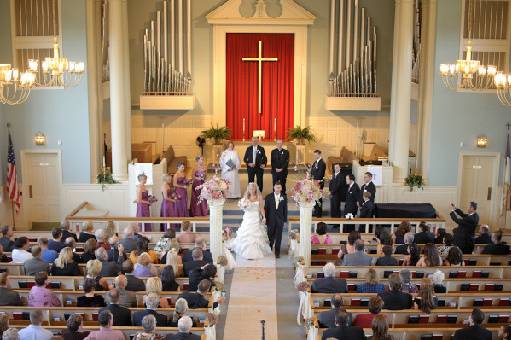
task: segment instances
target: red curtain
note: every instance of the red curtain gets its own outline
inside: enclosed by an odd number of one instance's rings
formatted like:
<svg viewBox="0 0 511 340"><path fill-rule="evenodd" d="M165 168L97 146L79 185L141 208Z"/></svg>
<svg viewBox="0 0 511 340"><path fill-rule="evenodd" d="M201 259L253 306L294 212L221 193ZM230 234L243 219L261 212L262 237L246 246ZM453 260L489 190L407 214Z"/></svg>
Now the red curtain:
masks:
<svg viewBox="0 0 511 340"><path fill-rule="evenodd" d="M293 127L294 109L294 34L236 33L228 33L226 39L226 118L227 126L232 130L232 138L238 140L251 138L253 130L266 130L266 140L278 139L286 139L289 128ZM276 62L264 61L262 67L262 113L258 114L258 61L242 61L242 58L253 57L258 57L258 41L262 41L262 57L267 58L279 58ZM243 133L243 121L245 121L245 130Z"/></svg>

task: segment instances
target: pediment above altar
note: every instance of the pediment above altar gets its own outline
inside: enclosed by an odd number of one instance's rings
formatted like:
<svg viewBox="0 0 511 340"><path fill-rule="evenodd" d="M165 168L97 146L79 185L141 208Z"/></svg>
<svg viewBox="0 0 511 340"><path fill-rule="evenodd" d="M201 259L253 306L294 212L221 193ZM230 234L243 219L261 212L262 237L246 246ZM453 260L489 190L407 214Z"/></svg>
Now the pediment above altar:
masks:
<svg viewBox="0 0 511 340"><path fill-rule="evenodd" d="M279 8L272 7L264 0L257 0L253 3L247 3L247 0L227 0L226 2L207 14L206 18L209 24L216 25L309 25L314 24L315 16L293 0L280 0Z"/></svg>

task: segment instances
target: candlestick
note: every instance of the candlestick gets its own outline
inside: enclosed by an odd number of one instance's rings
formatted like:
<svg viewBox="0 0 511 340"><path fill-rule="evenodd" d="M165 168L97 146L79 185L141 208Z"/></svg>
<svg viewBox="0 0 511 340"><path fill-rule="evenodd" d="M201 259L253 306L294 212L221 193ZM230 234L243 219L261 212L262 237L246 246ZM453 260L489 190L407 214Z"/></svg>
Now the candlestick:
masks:
<svg viewBox="0 0 511 340"><path fill-rule="evenodd" d="M274 138L276 142L277 139L277 119L275 116L274 121Z"/></svg>
<svg viewBox="0 0 511 340"><path fill-rule="evenodd" d="M243 122L242 137L244 143L245 140L245 118L243 118Z"/></svg>

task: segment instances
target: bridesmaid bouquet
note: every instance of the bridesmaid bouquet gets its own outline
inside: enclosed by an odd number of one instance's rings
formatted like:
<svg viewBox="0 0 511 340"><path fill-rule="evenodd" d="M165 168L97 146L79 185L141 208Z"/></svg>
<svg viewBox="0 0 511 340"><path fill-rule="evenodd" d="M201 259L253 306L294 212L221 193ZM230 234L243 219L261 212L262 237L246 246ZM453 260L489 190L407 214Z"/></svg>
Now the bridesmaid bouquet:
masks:
<svg viewBox="0 0 511 340"><path fill-rule="evenodd" d="M157 202L158 200L155 196L151 195L149 195L148 198L149 204L152 204Z"/></svg>
<svg viewBox="0 0 511 340"><path fill-rule="evenodd" d="M204 182L201 187L201 191L199 197L199 202L206 200L217 200L222 199L226 197L226 192L229 187L229 182L223 179L222 179L215 175L211 179Z"/></svg>
<svg viewBox="0 0 511 340"><path fill-rule="evenodd" d="M319 200L322 196L322 192L318 184L313 180L306 178L295 183L293 187L293 197L294 201L298 204L303 203L313 203Z"/></svg>

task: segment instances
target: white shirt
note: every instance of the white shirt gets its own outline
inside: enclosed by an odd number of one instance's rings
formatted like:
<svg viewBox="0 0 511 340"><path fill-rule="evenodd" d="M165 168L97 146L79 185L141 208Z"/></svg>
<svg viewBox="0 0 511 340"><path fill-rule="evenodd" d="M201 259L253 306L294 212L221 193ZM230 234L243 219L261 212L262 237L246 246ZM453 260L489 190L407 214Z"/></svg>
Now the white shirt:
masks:
<svg viewBox="0 0 511 340"><path fill-rule="evenodd" d="M30 259L32 258L32 254L29 252L23 249L13 249L11 254L12 260L12 262L20 263L24 263L25 261Z"/></svg>
<svg viewBox="0 0 511 340"><path fill-rule="evenodd" d="M40 326L29 325L29 326L20 330L19 333L20 340L49 340L53 337L53 333L48 330L47 330Z"/></svg>
<svg viewBox="0 0 511 340"><path fill-rule="evenodd" d="M256 156L257 150L257 146L253 146L253 162L255 165L256 161Z"/></svg>
<svg viewBox="0 0 511 340"><path fill-rule="evenodd" d="M277 210L279 205L280 199L280 194L274 193L276 204L276 208Z"/></svg>

